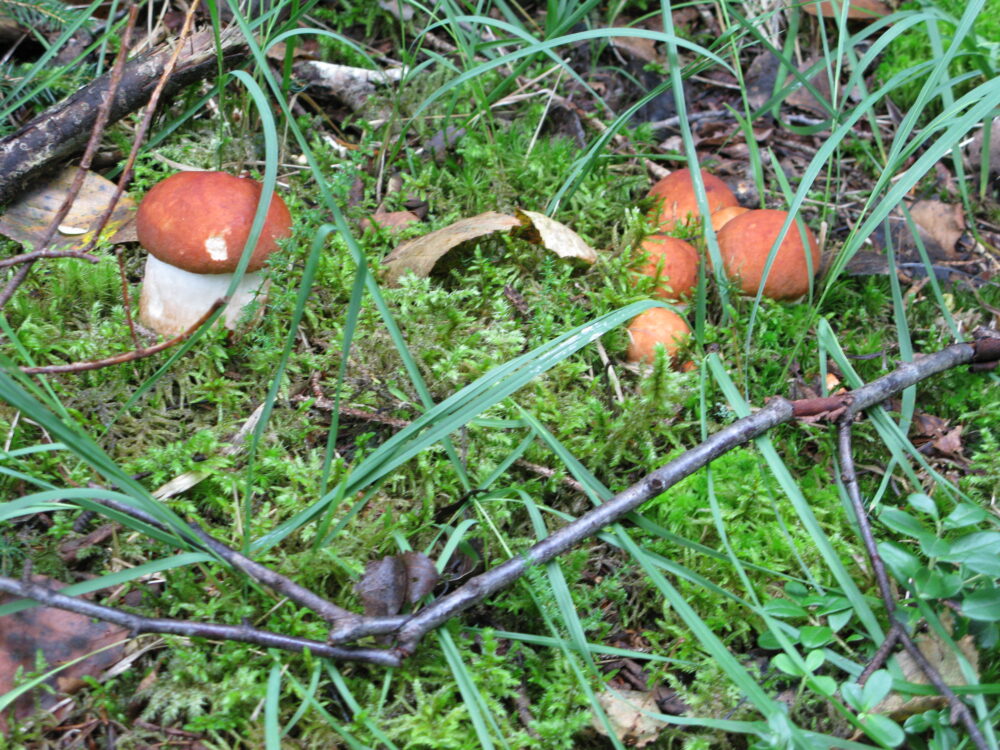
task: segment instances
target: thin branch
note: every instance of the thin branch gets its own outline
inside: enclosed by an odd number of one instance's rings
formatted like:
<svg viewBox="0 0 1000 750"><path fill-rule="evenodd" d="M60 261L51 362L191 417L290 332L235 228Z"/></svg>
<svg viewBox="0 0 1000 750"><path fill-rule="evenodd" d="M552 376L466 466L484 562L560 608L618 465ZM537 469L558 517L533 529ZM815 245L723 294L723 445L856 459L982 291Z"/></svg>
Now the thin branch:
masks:
<svg viewBox="0 0 1000 750"><path fill-rule="evenodd" d="M151 356L185 341L220 307L227 302L227 298L220 298L188 329L179 335L161 343L145 348L131 351L103 359L59 365L51 365L20 368L21 372L28 374L50 374L88 371L133 361Z"/></svg>
<svg viewBox="0 0 1000 750"><path fill-rule="evenodd" d="M99 263L100 259L90 254L77 251L67 251L39 250L9 257L0 261L0 268L5 268L24 263L33 263L37 260L41 259L64 258L73 258L87 261L93 264Z"/></svg>
<svg viewBox="0 0 1000 750"><path fill-rule="evenodd" d="M210 535L195 522L189 520L188 525L196 537L211 551L233 567L280 595L314 612L330 624L352 624L361 619L361 616L340 607L324 599L313 592L227 546ZM94 502L132 517L157 528L170 532L169 528L150 515L125 503L108 498L91 498Z"/></svg>
<svg viewBox="0 0 1000 750"><path fill-rule="evenodd" d="M245 624L238 626L144 617L63 594L36 582L0 577L0 591L36 601L41 604L109 622L128 628L133 637L143 633L156 633L242 642L269 648L276 648L293 652L311 651L314 655L332 659L371 663L383 666L399 666L400 658L391 652L380 649L340 647L309 639L289 636L255 628Z"/></svg>
<svg viewBox="0 0 1000 750"><path fill-rule="evenodd" d="M974 745L980 750L987 750L988 745L969 708L947 684L937 669L928 661L907 632L893 617L896 610L896 605L884 563L880 556L861 496L853 459L852 436L853 411L850 407L838 423L838 448L843 482L871 565L874 572L883 603L893 623L892 631L897 635L907 652L919 666L929 681L948 702L952 717L960 717Z"/></svg>

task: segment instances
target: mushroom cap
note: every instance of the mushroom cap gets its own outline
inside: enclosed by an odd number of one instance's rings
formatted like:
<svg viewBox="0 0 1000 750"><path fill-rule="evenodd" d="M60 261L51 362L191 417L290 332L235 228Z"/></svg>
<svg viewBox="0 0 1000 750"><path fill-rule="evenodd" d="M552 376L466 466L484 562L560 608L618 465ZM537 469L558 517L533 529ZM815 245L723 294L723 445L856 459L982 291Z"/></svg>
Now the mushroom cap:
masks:
<svg viewBox="0 0 1000 750"><path fill-rule="evenodd" d="M139 242L147 251L161 261L192 273L215 274L233 272L237 266L250 231L263 186L254 179L217 172L190 171L177 173L156 184L142 200L136 216L136 231ZM260 269L268 256L278 248L276 240L290 235L292 220L285 202L275 193L272 197L263 229L247 268L247 273Z"/></svg>
<svg viewBox="0 0 1000 750"><path fill-rule="evenodd" d="M632 320L628 327L630 342L626 357L628 362L653 362L656 345L661 343L669 356L673 357L689 336L691 329L683 318L674 311L660 307L654 307L645 311Z"/></svg>
<svg viewBox="0 0 1000 750"><path fill-rule="evenodd" d="M717 234L725 224L732 219L750 210L742 206L729 206L718 211L712 214L711 221L714 230Z"/></svg>
<svg viewBox="0 0 1000 750"><path fill-rule="evenodd" d="M648 195L657 201L650 214L660 231L671 231L680 225L685 225L698 218L700 214L692 180L691 170L684 168L673 172L653 185ZM728 206L737 206L738 202L734 194L722 180L701 169L701 174L706 193L710 215Z"/></svg>
<svg viewBox="0 0 1000 750"><path fill-rule="evenodd" d="M654 296L671 301L676 301L690 296L697 284L699 261L698 251L689 243L683 240L665 235L658 234L649 236L643 241L641 248L646 254L646 260L634 268L638 273L652 277L661 283L653 292Z"/></svg>
<svg viewBox="0 0 1000 750"><path fill-rule="evenodd" d="M757 295L767 257L788 215L788 211L773 209L759 209L749 211L729 220L718 233L719 246L726 273L731 278L737 281L743 292L749 295ZM811 278L819 269L820 255L816 238L808 227L804 226L811 256L812 275L807 262L801 234L797 225L793 222L777 252L763 290L765 296L778 300L798 298L808 291Z"/></svg>

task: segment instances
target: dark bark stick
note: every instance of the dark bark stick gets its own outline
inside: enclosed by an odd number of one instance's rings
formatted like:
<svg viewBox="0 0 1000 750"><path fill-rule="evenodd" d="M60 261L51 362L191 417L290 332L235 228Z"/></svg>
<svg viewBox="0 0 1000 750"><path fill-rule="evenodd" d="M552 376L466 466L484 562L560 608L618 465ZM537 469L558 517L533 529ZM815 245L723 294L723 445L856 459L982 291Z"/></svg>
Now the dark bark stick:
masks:
<svg viewBox="0 0 1000 750"><path fill-rule="evenodd" d="M531 566L544 563L595 534L602 528L615 522L647 500L659 494L731 449L747 442L775 426L789 421L799 414L815 414L818 410L810 406L812 399L793 402L780 397L771 400L767 407L721 430L706 441L653 472L642 480L525 551L521 557L511 559L470 580L453 592L435 601L424 610L410 618L398 632L399 649L403 654L412 653L420 639L430 630L493 594L510 586ZM990 339L980 339L975 342L954 345L906 364L869 384L831 400L822 398L821 412L847 407L856 412L876 405L917 382L961 364L987 359L995 355ZM348 642L366 635L392 633L396 624L388 619L369 618L356 628L334 629L329 636L332 642Z"/></svg>
<svg viewBox="0 0 1000 750"><path fill-rule="evenodd" d="M97 118L98 108L111 89L111 78L110 74L99 78L78 92L25 125L17 132L0 140L0 205L5 204L22 189L28 180L55 163L76 153L84 143ZM173 46L164 44L128 62L125 67L120 88L113 98L108 122L115 122L147 102L173 54ZM185 41L181 59L164 92L168 95L215 72L217 68L214 34L210 28L194 33ZM241 63L249 52L238 29L226 29L221 36L223 67L231 68Z"/></svg>
<svg viewBox="0 0 1000 750"><path fill-rule="evenodd" d="M255 628L245 624L236 626L157 618L148 618L60 593L46 586L31 581L0 577L0 591L36 601L42 604L109 622L128 628L133 636L144 633L157 633L243 642L269 648L275 648L300 653L308 649L316 655L331 659L373 663L383 666L399 666L400 658L391 652L380 649L340 647L309 639L289 636Z"/></svg>
<svg viewBox="0 0 1000 750"><path fill-rule="evenodd" d="M853 414L850 408L838 424L838 451L841 464L842 479L854 513L869 561L873 569L884 606L891 619L896 610L896 605L886 569L879 553L861 495L853 460L852 433ZM890 633L896 635L910 656L918 665L928 680L948 702L952 717L960 717L970 738L978 750L987 750L988 745L969 708L953 691L938 671L927 659L904 628L894 621Z"/></svg>
<svg viewBox="0 0 1000 750"><path fill-rule="evenodd" d="M286 577L247 557L220 542L209 534L196 523L189 521L188 525L196 537L212 552L238 570L280 595L316 613L329 623L353 623L361 619L361 616L331 603L309 590L297 584ZM132 517L165 531L170 531L167 527L152 516L136 508L109 498L93 498L94 502Z"/></svg>

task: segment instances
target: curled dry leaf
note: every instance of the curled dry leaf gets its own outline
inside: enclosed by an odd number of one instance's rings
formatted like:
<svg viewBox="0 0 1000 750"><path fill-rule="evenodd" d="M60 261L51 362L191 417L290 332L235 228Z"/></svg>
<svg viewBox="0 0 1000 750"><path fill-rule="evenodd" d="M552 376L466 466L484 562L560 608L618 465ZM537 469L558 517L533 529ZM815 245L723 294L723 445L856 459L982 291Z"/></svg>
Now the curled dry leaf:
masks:
<svg viewBox="0 0 1000 750"><path fill-rule="evenodd" d="M424 554L413 552L407 552L400 555L386 557L367 563L365 573L355 586L355 590L363 601L365 616L385 616L398 614L405 603L414 604L433 590L438 580L438 574L434 563Z"/></svg>
<svg viewBox="0 0 1000 750"><path fill-rule="evenodd" d="M420 277L427 277L439 259L452 249L468 241L499 232L505 232L519 225L518 220L511 216L494 212L487 212L479 215L459 220L448 226L418 238L406 241L395 248L383 261L386 271L386 281L393 285L404 273L411 272Z"/></svg>
<svg viewBox="0 0 1000 750"><path fill-rule="evenodd" d="M541 245L563 258L571 258L594 264L597 253L575 232L559 222L537 212L518 210L516 217L496 212L489 212L459 220L448 226L399 245L383 260L387 282L394 285L403 274L411 272L420 277L428 276L439 259L452 249L468 241L500 232L508 232L519 227L524 239Z"/></svg>
<svg viewBox="0 0 1000 750"><path fill-rule="evenodd" d="M598 699L617 738L627 746L641 748L655 741L667 724L648 714L660 712L653 692L630 690L608 690L599 694ZM593 716L592 721L593 728L603 736L609 736L603 721L597 716Z"/></svg>
<svg viewBox="0 0 1000 750"><path fill-rule="evenodd" d="M927 235L943 249L948 257L954 257L956 244L965 230L965 223L963 210L961 204L949 204L936 200L922 200L913 204L910 209L913 218L922 233Z"/></svg>
<svg viewBox="0 0 1000 750"><path fill-rule="evenodd" d="M52 676L46 682L54 691L35 690L25 693L0 718L0 732L5 732L8 718L22 719L34 713L37 701L42 709L48 709L58 703L64 695L74 692L84 685L82 678L86 676L97 677L123 656L129 630L120 626L92 620L86 616L50 607L38 606L0 618L0 696L14 688L19 668L23 673L36 671L38 651L42 653L47 670L81 657L87 657ZM37 575L32 579L55 588L62 588L65 584ZM0 603L10 599L7 595L0 595Z"/></svg>
<svg viewBox="0 0 1000 750"><path fill-rule="evenodd" d="M574 258L593 264L597 258L595 250L588 245L579 235L567 226L544 215L536 212L524 210L518 210L517 215L525 232L525 237L531 241L541 244L562 258Z"/></svg>
<svg viewBox="0 0 1000 750"><path fill-rule="evenodd" d="M891 9L883 0L850 0L847 12L847 18L852 20L873 21L890 13ZM818 15L827 18L838 18L843 11L843 2L834 3L829 0L823 0L819 3L812 0L807 0L803 2L788 3L792 5L799 5L806 12L814 16Z"/></svg>
<svg viewBox="0 0 1000 750"><path fill-rule="evenodd" d="M0 219L0 233L14 240L38 250L45 233L68 195L79 168L69 166L45 182L36 185L9 204ZM67 216L62 221L48 248L67 251L83 250L92 237L92 225L104 214L115 192L115 184L93 172L87 172L83 184ZM117 242L134 241L134 231L128 236L126 224L130 225L136 210L136 203L124 193L117 203L102 236L111 237L121 230L113 239Z"/></svg>
<svg viewBox="0 0 1000 750"><path fill-rule="evenodd" d="M948 685L959 686L968 684L955 653L951 646L943 641L934 630L930 630L913 639L921 653L939 673ZM871 712L887 715L899 722L912 715L947 705L947 699L940 695L906 695L893 691L888 694ZM893 658L898 664L906 681L920 685L930 684L922 669L906 651L900 651ZM979 661L973 635L966 635L955 642L971 666L973 674L977 679L979 675L978 665ZM946 620L946 628L951 624Z"/></svg>

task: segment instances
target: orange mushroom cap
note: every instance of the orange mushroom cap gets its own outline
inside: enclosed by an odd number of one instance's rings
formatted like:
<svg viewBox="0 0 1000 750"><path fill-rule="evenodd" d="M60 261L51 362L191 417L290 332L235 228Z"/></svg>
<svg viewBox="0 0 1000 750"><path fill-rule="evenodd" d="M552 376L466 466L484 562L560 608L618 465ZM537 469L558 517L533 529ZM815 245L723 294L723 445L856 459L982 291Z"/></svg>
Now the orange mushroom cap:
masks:
<svg viewBox="0 0 1000 750"><path fill-rule="evenodd" d="M726 223L737 216L747 212L749 209L742 206L729 206L718 211L712 214L711 219L712 227L717 234Z"/></svg>
<svg viewBox="0 0 1000 750"><path fill-rule="evenodd" d="M788 215L788 211L773 209L750 210L728 221L718 233L719 246L726 274L737 282L745 294L756 295L763 276L764 267L771 249ZM810 281L819 268L820 257L817 240L809 228L803 225L804 233L808 241L811 263L807 265L807 259L799 227L793 222L777 252L762 293L773 299L794 299L808 292Z"/></svg>
<svg viewBox="0 0 1000 750"><path fill-rule="evenodd" d="M263 186L252 178L243 178L221 172L190 171L177 173L156 184L143 199L136 215L136 232L140 244L160 261L192 273L205 274L231 273L237 266L248 237ZM278 248L276 240L290 235L292 222L289 210L279 195L273 194L263 229L247 268L248 273L260 269L269 255Z"/></svg>
<svg viewBox="0 0 1000 750"><path fill-rule="evenodd" d="M652 292L656 296L673 302L690 296L697 285L699 258L698 251L689 243L683 240L665 235L651 235L643 241L641 248L646 254L646 260L635 268L638 273L652 277L662 283Z"/></svg>
<svg viewBox="0 0 1000 750"><path fill-rule="evenodd" d="M677 170L653 185L648 195L657 201L650 214L660 231L671 231L679 225L685 225L700 216L699 209L690 170L686 168ZM736 197L723 181L704 170L700 170L705 189L710 215L726 207L739 205Z"/></svg>
<svg viewBox="0 0 1000 750"><path fill-rule="evenodd" d="M628 362L653 362L656 345L661 343L669 357L673 357L690 335L691 329L683 318L674 311L660 307L654 307L645 311L632 320L628 327L630 342L626 356Z"/></svg>

